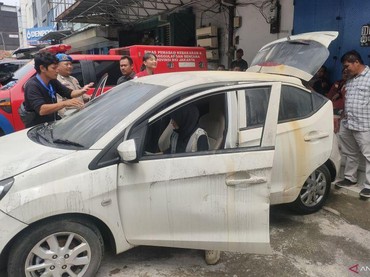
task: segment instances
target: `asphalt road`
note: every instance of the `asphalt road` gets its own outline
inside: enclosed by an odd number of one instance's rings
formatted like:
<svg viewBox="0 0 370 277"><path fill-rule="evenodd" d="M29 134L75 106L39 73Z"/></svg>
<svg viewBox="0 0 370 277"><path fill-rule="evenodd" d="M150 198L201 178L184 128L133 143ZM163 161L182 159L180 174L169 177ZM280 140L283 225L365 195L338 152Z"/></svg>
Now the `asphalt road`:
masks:
<svg viewBox="0 0 370 277"><path fill-rule="evenodd" d="M284 207L278 206L272 207L270 227L272 255L250 255L227 252L222 253L220 262L214 266L206 266L203 257L203 251L193 250L150 247L138 247L116 256L107 252L97 277L120 277L127 276L152 277L222 276L228 277L259 276L321 276L325 277L352 276L370 276L370 201L362 201L351 196L345 195L333 190L330 198L325 208L317 213L305 216L297 215Z"/></svg>

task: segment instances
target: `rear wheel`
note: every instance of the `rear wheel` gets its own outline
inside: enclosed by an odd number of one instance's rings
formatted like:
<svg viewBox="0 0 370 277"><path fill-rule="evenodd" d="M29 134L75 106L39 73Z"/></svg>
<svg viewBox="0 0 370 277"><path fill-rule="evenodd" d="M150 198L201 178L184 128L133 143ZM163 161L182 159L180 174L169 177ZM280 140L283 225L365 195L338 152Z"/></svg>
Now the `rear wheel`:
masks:
<svg viewBox="0 0 370 277"><path fill-rule="evenodd" d="M307 214L315 212L321 209L328 197L330 190L331 182L331 178L330 173L328 169L324 164L318 168L308 177L303 186L297 198L291 205L292 208L300 213Z"/></svg>
<svg viewBox="0 0 370 277"><path fill-rule="evenodd" d="M63 220L55 222L49 222L31 229L26 232L15 242L10 253L8 263L8 275L14 277L21 277L58 276L64 277L71 276L81 277L84 276L95 276L100 264L104 252L103 239L98 229L93 225L76 223L78 222Z"/></svg>

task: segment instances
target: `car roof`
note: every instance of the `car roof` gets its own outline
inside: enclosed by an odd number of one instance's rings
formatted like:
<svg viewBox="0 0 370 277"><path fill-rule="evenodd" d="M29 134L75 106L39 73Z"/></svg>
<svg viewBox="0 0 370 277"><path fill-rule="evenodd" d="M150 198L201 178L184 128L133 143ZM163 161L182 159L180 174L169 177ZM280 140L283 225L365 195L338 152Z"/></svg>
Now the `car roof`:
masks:
<svg viewBox="0 0 370 277"><path fill-rule="evenodd" d="M187 72L163 73L134 79L135 82L139 82L168 87L176 86L176 89L178 89L211 83L232 82L244 82L248 83L253 82L279 82L295 84L295 85L302 86L302 82L299 78L285 76L276 74L271 74L248 72L226 71L185 71Z"/></svg>

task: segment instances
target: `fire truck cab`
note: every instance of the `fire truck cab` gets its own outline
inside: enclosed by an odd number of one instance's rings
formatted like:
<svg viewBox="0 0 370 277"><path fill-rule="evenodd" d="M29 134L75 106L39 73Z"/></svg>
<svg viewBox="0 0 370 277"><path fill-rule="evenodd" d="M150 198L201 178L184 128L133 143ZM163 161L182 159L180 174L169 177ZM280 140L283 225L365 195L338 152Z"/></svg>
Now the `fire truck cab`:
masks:
<svg viewBox="0 0 370 277"><path fill-rule="evenodd" d="M133 59L135 72L140 72L143 61L143 56L148 52L154 53L157 57L157 67L155 71L156 74L163 73L185 71L190 71L207 70L206 48L200 47L172 46L141 45L135 45L118 48L109 49L109 54L116 55L125 55L129 56Z"/></svg>
<svg viewBox="0 0 370 277"><path fill-rule="evenodd" d="M32 59L31 61L16 71L15 71L11 81L4 86L0 88L0 136L8 134L25 128L18 113L18 109L24 100L24 88L29 79L36 75L36 71L34 68L34 63ZM73 59L73 64L74 68L72 74L79 82L81 86L88 83L93 82L95 87L97 85L101 77L107 72L109 76L106 82L106 89L116 85L118 79L121 75L119 67L119 61L122 56L114 55L98 55L76 54L69 54ZM68 51L72 47L64 45L55 45L42 49L42 51L47 51L55 54ZM88 93L92 94L93 89Z"/></svg>
<svg viewBox="0 0 370 277"><path fill-rule="evenodd" d="M72 76L76 77L80 84L82 86L91 82L96 86L103 75L108 72L108 78L105 85L106 90L116 85L118 79L121 75L119 62L123 54L131 56L134 62L134 68L135 72L140 72L143 57L146 52L152 52L158 57L158 64L156 74L160 73L184 71L207 70L206 50L201 47L158 46L142 45L135 45L126 47L111 49L108 55L69 54L73 60L73 68ZM24 125L18 113L18 109L24 100L24 87L28 80L36 74L32 60L14 73L13 78L8 84L0 88L0 136L24 129ZM47 51L54 54L74 52L70 45L60 44L43 48L39 51ZM92 93L93 89L87 93Z"/></svg>

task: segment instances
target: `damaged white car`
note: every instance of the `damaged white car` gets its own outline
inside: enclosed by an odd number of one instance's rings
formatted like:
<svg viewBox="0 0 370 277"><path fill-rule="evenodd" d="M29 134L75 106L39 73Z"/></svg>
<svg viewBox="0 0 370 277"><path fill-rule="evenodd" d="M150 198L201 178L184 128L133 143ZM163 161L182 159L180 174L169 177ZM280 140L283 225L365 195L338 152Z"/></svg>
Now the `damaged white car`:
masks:
<svg viewBox="0 0 370 277"><path fill-rule="evenodd" d="M11 277L30 276L94 276L99 267L106 246L119 253L139 245L145 245L261 253L269 253L269 204L289 203L301 212L310 213L320 209L328 196L331 182L339 171L339 156L333 129L332 105L329 100L305 88L301 81L308 81L328 57L328 44L337 37L337 32L321 32L294 36L268 44L259 51L248 72L186 72L154 75L127 82L96 98L83 109L60 121L46 125L41 125L0 138L0 244L1 260ZM210 150L167 154L170 130L169 118L172 113L189 105L196 106L199 111L199 126L207 133Z"/></svg>

